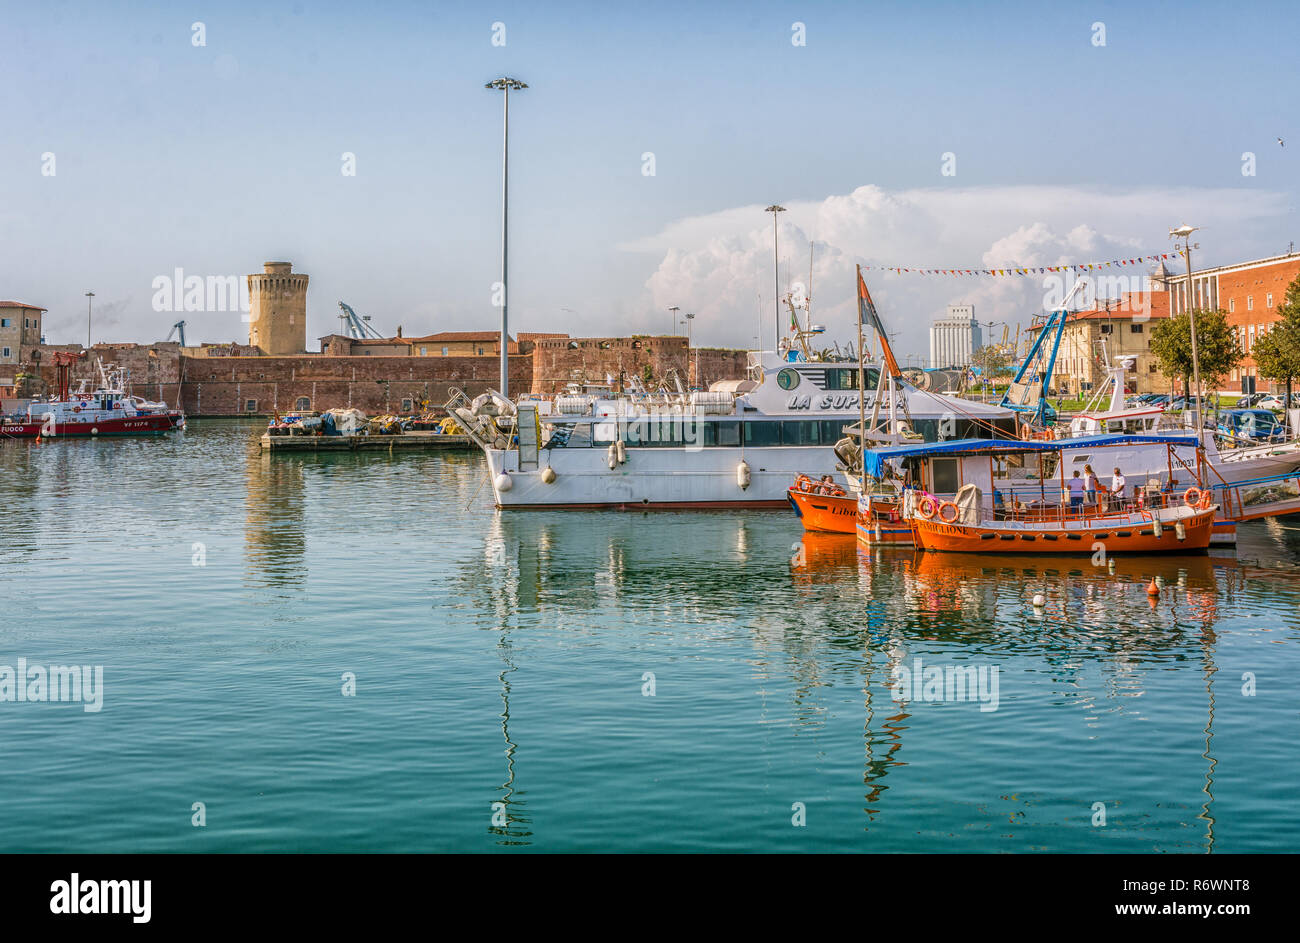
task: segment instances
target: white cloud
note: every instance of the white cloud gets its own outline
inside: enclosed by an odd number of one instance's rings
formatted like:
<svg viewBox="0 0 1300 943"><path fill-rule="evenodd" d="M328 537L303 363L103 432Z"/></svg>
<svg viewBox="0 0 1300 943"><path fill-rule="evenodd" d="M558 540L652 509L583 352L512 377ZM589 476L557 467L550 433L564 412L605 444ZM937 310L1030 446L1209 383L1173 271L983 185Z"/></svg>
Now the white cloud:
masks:
<svg viewBox="0 0 1300 943"><path fill-rule="evenodd" d="M1045 289L1041 276L961 277L881 272L876 267L891 265L926 268L1038 267L1124 258L1170 250L1169 228L1187 219L1202 227L1201 239L1212 252L1193 261L1225 262L1268 254L1279 235L1286 204L1279 194L1249 190L1161 188L1118 191L1077 187L1031 186L891 191L865 185L846 195L832 195L820 201L786 203L788 212L780 214L781 288L809 279L809 240L816 242L813 275L813 320L827 325L830 338L846 341L855 336L854 263L872 267L864 275L900 353L924 354L928 349L928 323L950 303L974 303L979 321L1025 322L1042 308ZM661 311L674 304L697 313L696 337L705 344L749 346L758 333L758 295L762 296L764 317L761 338L770 347L773 335L772 217L758 204L674 221L658 234L620 246L627 251L653 253L661 259L647 281L640 307ZM1261 220L1278 221L1277 226L1259 226Z"/></svg>

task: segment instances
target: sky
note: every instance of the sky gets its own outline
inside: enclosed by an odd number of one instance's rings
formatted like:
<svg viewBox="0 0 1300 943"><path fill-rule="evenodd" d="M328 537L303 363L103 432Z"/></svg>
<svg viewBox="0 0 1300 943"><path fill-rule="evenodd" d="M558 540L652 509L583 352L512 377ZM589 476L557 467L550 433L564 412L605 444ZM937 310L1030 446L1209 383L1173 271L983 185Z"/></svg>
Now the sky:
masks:
<svg viewBox="0 0 1300 943"><path fill-rule="evenodd" d="M685 332L667 308L694 313L693 340L709 346L770 347L775 330L772 218L763 207L780 202L780 291L808 281L811 242L813 321L826 325L828 342L854 338L854 264L860 264L901 357L925 354L928 324L950 303L972 303L984 323L1025 323L1046 301L1042 279L951 278L885 273L875 267L971 268L1088 262L1168 251L1170 227L1198 225L1197 267L1281 254L1300 237L1296 206L1300 164L1300 67L1287 39L1300 34L1300 5L1176 3L492 3L93 3L0 1L0 39L6 52L0 95L0 298L44 306L49 343L85 341L87 291L95 291L93 340L156 342L183 316L189 342L247 340L240 311L157 311L156 278L242 276L279 259L310 275L308 341L336 330L343 300L387 334L499 328L492 286L500 277L502 97L483 83L510 74L531 86L510 96L510 331L567 331L575 335Z"/></svg>

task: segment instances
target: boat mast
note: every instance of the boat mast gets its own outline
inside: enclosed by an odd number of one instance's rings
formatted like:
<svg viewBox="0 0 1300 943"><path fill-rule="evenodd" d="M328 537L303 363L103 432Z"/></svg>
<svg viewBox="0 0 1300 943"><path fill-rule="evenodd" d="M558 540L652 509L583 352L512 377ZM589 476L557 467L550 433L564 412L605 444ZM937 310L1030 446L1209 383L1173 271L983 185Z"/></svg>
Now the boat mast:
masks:
<svg viewBox="0 0 1300 943"><path fill-rule="evenodd" d="M857 349L859 365L858 378L859 410L859 464L858 468L859 482L859 493L865 493L865 447L866 439L865 416L865 353L862 317L857 317ZM860 264L857 269L860 279ZM811 280L811 264L810 266L810 282Z"/></svg>

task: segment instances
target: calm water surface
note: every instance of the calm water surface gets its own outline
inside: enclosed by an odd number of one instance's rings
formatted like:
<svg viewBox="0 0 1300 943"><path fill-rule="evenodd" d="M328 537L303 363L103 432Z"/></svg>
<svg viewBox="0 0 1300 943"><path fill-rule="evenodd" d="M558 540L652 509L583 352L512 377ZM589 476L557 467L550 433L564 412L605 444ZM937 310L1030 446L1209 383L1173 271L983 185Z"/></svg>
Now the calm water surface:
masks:
<svg viewBox="0 0 1300 943"><path fill-rule="evenodd" d="M859 551L852 539L805 538L791 513L494 512L478 455L260 456L250 423L194 420L189 431L163 439L0 444L0 663L103 665L104 709L90 714L77 704L0 702L0 851L681 851L1240 852L1296 849L1300 699L1300 520L1249 525L1235 555L1119 561L1113 572L1082 559L965 558ZM973 701L898 697L894 672L922 665L998 669L996 711ZM1166 591L1152 604L1144 587L1156 575ZM205 803L206 826L191 825L196 802ZM355 675L355 696L343 696L345 672Z"/></svg>

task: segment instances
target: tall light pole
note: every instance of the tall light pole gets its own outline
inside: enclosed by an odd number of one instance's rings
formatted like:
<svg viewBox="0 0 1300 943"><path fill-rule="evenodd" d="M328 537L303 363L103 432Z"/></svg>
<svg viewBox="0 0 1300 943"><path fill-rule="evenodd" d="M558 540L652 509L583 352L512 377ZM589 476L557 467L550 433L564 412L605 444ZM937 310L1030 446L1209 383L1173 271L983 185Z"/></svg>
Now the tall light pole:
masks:
<svg viewBox="0 0 1300 943"><path fill-rule="evenodd" d="M85 294L88 299L87 344L87 351L91 346L91 326L92 308L94 292L88 291Z"/></svg>
<svg viewBox="0 0 1300 943"><path fill-rule="evenodd" d="M1186 302L1189 316L1191 348L1195 389L1193 404L1193 422L1197 435L1201 436L1201 387L1193 290L1190 235L1198 229L1185 224L1179 228L1170 230L1170 237L1176 240L1183 239L1187 271L1187 287Z"/></svg>
<svg viewBox="0 0 1300 943"><path fill-rule="evenodd" d="M781 334L780 323L781 319L779 307L780 303L779 274L778 232L777 228L778 214L787 210L782 205L772 204L764 210L773 214L774 234L774 266L775 336L775 344L774 351L779 347Z"/></svg>
<svg viewBox="0 0 1300 943"><path fill-rule="evenodd" d="M501 270L502 297L501 302L500 373L500 394L508 399L508 312L507 308L508 290L508 147L509 121L509 91L528 88L524 82L508 77L503 77L485 84L485 88L504 91L503 134L502 235Z"/></svg>
<svg viewBox="0 0 1300 943"><path fill-rule="evenodd" d="M673 305L675 306L669 306L668 310L671 312L672 336L676 336L677 314L680 310L679 306Z"/></svg>
<svg viewBox="0 0 1300 943"><path fill-rule="evenodd" d="M690 371L690 356L692 345L692 324L695 317L695 313L687 313L685 316L688 331L687 361L688 375ZM696 361L696 385L700 383L698 372L698 355Z"/></svg>

